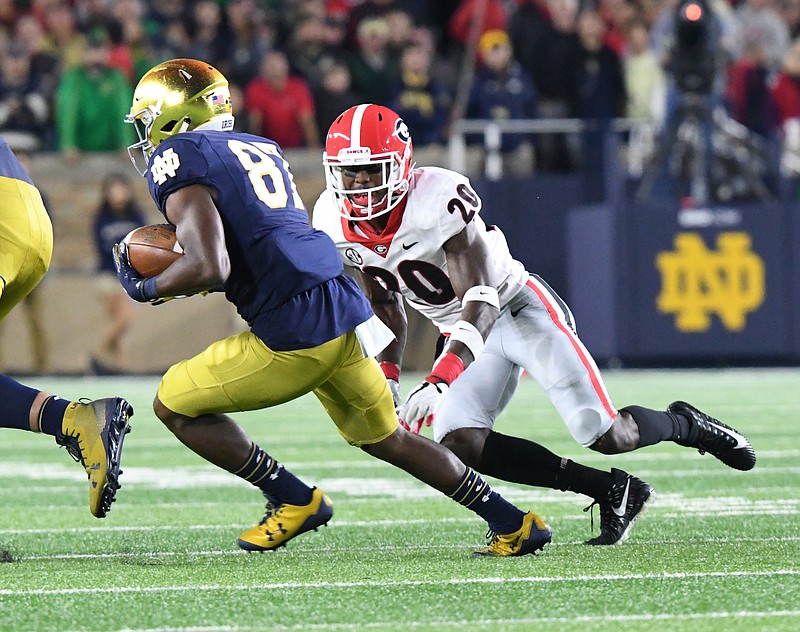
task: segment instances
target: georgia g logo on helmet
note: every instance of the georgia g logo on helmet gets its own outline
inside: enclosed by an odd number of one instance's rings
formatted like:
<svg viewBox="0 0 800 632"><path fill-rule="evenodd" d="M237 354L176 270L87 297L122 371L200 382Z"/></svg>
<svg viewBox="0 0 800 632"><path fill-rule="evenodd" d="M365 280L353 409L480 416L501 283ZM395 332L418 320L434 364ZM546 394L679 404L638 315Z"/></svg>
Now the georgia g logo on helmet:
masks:
<svg viewBox="0 0 800 632"><path fill-rule="evenodd" d="M400 118L398 118L395 124L395 134L403 143L408 144L411 139L410 133L408 128L404 121Z"/></svg>

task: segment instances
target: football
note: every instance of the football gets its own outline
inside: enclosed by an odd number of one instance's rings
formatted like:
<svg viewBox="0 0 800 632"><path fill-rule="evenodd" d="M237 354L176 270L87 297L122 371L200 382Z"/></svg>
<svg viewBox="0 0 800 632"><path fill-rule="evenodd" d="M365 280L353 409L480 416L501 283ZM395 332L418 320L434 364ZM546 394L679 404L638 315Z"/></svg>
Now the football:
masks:
<svg viewBox="0 0 800 632"><path fill-rule="evenodd" d="M177 240L174 226L167 224L156 224L137 228L130 232L123 240L126 245L130 264L142 277L152 277L161 273L183 254L183 250Z"/></svg>

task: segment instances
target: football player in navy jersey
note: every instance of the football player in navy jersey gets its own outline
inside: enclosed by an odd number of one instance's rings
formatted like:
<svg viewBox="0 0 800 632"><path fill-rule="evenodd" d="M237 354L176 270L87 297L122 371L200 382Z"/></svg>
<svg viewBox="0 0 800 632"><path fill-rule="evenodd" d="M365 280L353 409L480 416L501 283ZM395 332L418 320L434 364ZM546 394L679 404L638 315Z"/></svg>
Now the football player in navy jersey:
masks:
<svg viewBox="0 0 800 632"><path fill-rule="evenodd" d="M494 535L481 555L510 556L536 552L551 540L550 528L536 513L525 513L505 500L444 447L403 429L398 423L389 386L374 358L394 337L375 315L355 282L345 273L330 237L312 228L280 148L267 138L234 132L228 83L216 69L198 60L178 59L159 64L145 74L136 88L128 122L136 125L141 141L130 148L132 159L144 158L147 162L140 172L147 176L151 195L168 222L172 223L185 254L155 278L141 278L130 265L124 243L115 247L119 280L129 295L140 302L160 302L168 298L221 289L249 326L249 330L211 344L203 353L170 367L160 383L154 405L156 416L188 447L207 460L259 487L269 503L262 522L239 536L238 545L245 550L274 550L298 535L327 523L333 514L331 501L320 489L306 485L252 440L227 413L271 407L313 391L347 442L401 468L484 517Z"/></svg>
<svg viewBox="0 0 800 632"><path fill-rule="evenodd" d="M0 375L0 428L10 428L39 432L53 436L58 444L66 448L70 455L84 467L89 479L89 502L91 514L99 518L106 517L119 487L120 461L124 436L130 430L129 419L133 412L132 408L124 399L115 397L89 401L70 401L22 384L4 375ZM0 136L0 197L2 204L0 221L0 321L38 285L49 268L53 246L52 226L40 194L26 171L5 141Z"/></svg>

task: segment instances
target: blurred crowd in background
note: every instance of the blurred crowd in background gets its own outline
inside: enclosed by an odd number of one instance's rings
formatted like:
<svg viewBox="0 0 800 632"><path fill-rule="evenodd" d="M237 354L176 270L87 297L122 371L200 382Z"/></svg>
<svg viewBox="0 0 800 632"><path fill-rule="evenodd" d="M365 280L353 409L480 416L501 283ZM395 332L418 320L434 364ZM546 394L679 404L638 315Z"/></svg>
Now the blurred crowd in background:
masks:
<svg viewBox="0 0 800 632"><path fill-rule="evenodd" d="M272 138L285 148L320 148L333 117L354 103L373 102L391 106L406 120L417 146L446 143L452 119L635 118L659 122L663 117L670 84L670 60L676 0L75 0L0 0L0 133L15 150L60 152L70 160L85 152L120 150L133 141L133 130L120 122L129 109L133 88L143 73L159 61L180 57L200 58L218 67L231 81L238 128ZM787 120L800 118L800 0L708 0L721 25L722 72L717 90L731 116L758 135L777 137L785 134ZM537 167L554 170L569 168L556 153Z"/></svg>
<svg viewBox="0 0 800 632"><path fill-rule="evenodd" d="M122 120L129 111L133 90L142 75L160 61L181 57L201 58L219 68L230 80L237 129L270 137L286 149L308 148L316 165L329 125L342 110L361 102L381 103L395 109L409 125L416 147L437 148L454 138L460 120L553 122L566 120L605 124L622 119L649 131L651 153L683 136L677 127L683 112L707 114L717 108L751 136L780 146L785 174L800 175L800 0L697 0L714 15L713 41L703 50L680 53L680 26L676 18L686 0L0 0L0 134L23 159L37 153L57 159L56 171L89 153L118 152L120 160L136 132ZM108 245L144 221L129 174L113 173L81 194L95 199L93 232L102 289L105 332L99 332L87 369L95 374L126 370L130 307L111 270ZM598 170L589 159L601 144L589 133L584 144L571 147L566 134L529 136L503 133L499 149L517 165L516 154L528 148L534 171ZM32 333L35 372L48 369L46 342L35 292L25 304ZM705 143L715 157L735 141L736 135L707 133ZM713 104L681 110L682 88ZM729 162L755 163L756 151L737 152ZM631 165L636 127L628 127L627 161ZM701 90L685 85L699 77L712 80ZM645 172L647 151L639 151L639 173ZM475 133L466 142L482 143L487 139ZM728 185L735 170L728 170L720 180Z"/></svg>

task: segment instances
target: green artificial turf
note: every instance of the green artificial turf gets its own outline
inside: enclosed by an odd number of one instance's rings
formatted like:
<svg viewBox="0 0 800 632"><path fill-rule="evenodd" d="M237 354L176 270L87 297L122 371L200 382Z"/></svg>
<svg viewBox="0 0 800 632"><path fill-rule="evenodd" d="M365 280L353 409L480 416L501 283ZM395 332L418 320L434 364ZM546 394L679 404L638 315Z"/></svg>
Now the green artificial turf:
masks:
<svg viewBox="0 0 800 632"><path fill-rule="evenodd" d="M588 497L490 480L491 485L520 507L541 514L554 529L553 543L540 555L513 559L475 558L470 554L482 545L486 526L477 516L403 473L345 444L312 396L269 410L235 416L257 442L304 480L320 487L333 499L335 514L329 526L291 541L285 549L269 554L248 554L237 550L236 537L261 519L263 504L259 491L200 459L177 441L149 410L158 381L154 378L29 380L33 385L71 398L122 395L134 404L133 432L126 437L121 491L106 520L90 516L85 473L47 437L0 429L0 631L157 630L482 630L800 630L800 382L800 370L606 371L607 387L617 407L633 403L662 409L674 399L685 399L745 433L756 449L759 461L753 472L734 472L712 457L668 443L623 455L606 456L578 447L534 382L524 377L516 396L496 426L500 432L535 439L557 453L598 468L620 467L652 483L658 495L622 547L588 547L581 543L591 535ZM407 391L421 376L402 377Z"/></svg>

